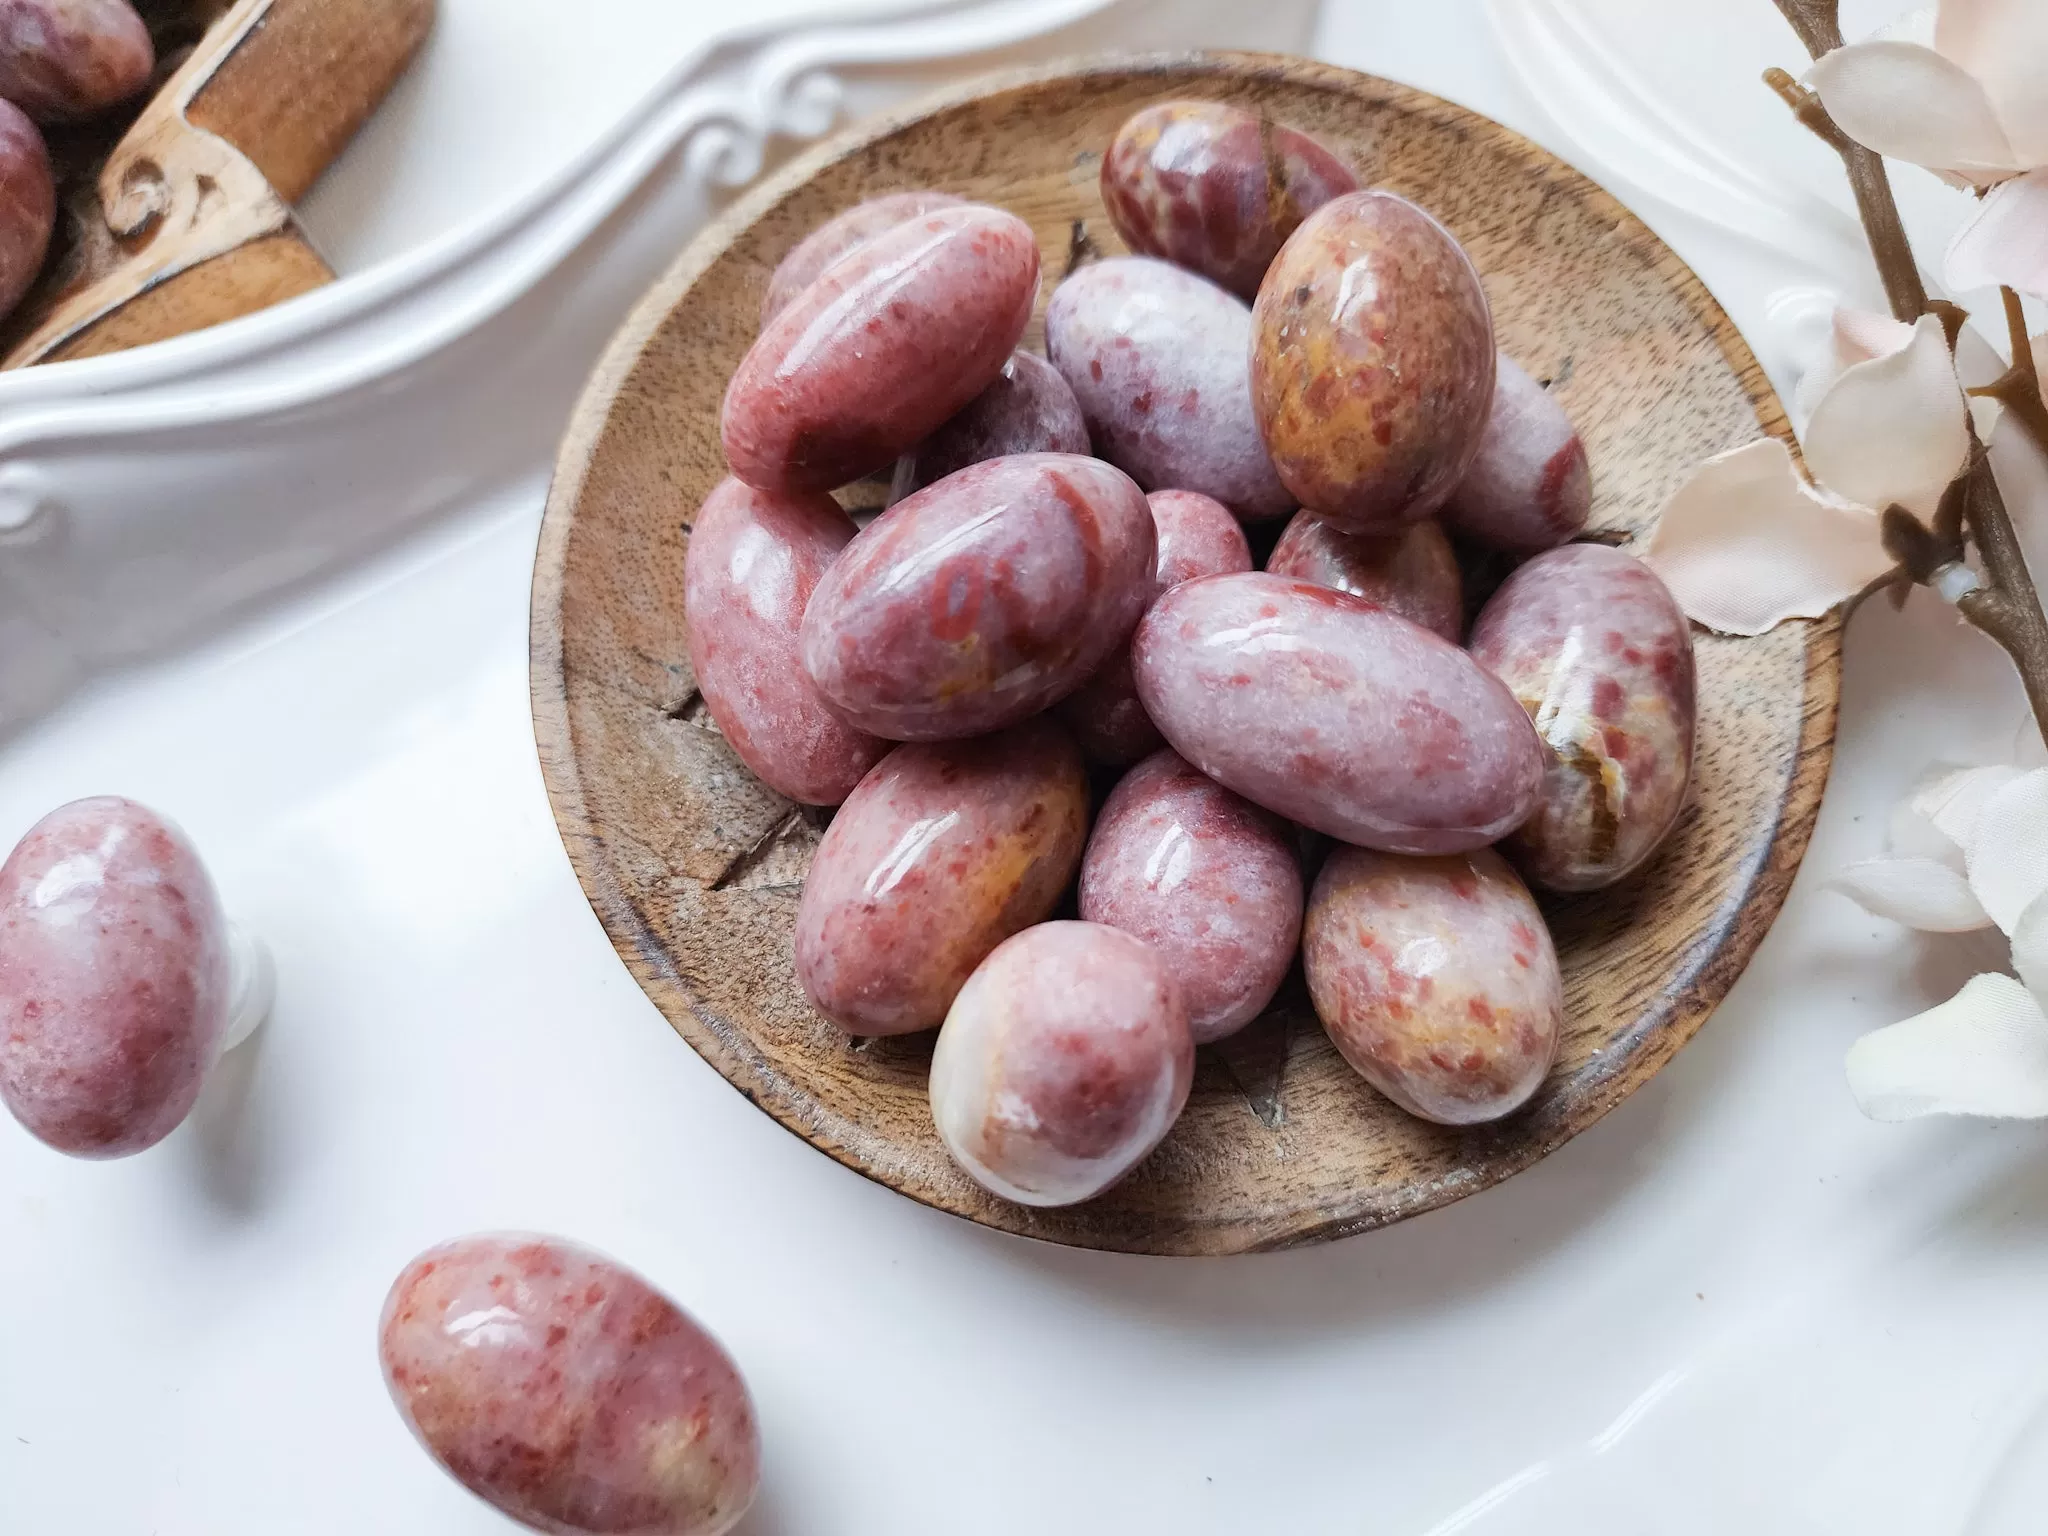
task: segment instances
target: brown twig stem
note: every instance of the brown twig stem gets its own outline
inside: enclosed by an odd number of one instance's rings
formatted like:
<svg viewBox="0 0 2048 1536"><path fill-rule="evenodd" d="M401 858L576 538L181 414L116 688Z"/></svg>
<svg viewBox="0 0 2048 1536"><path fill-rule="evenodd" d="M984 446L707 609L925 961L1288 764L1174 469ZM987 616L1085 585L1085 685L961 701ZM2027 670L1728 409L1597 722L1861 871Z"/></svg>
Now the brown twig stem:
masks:
<svg viewBox="0 0 2048 1536"><path fill-rule="evenodd" d="M1995 398L2014 416L2043 452L2048 454L2048 399L2045 399L2020 296L2010 288L2001 289L2013 360L2004 374L1991 384L1969 390L1971 396Z"/></svg>
<svg viewBox="0 0 2048 1536"><path fill-rule="evenodd" d="M1958 521L1978 550L1984 583L1956 601L1963 617L2005 649L2020 674L2038 727L2048 739L2048 623L2001 492L1973 427L1963 496L1945 498L1933 535L1952 538ZM1765 80L1807 127L1840 153L1894 318L1910 323L1931 309L1881 156L1848 139L1815 94L1781 70L1771 70ZM2038 418L2044 451L2048 451L2048 405L2043 404L2017 297L2007 294L2007 318L2015 336L2015 361L2005 378L1991 387L2032 433ZM1774 0L1779 9L1814 58L1843 45L1838 0ZM2021 389L2015 377L2024 373L2033 388L2028 405L2013 404Z"/></svg>

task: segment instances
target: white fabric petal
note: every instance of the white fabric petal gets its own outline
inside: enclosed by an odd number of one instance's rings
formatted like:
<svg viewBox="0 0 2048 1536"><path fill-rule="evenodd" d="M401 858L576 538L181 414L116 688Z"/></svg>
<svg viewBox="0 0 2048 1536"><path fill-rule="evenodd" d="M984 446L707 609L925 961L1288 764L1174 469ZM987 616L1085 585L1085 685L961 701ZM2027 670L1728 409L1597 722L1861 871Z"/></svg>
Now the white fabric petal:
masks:
<svg viewBox="0 0 2048 1536"><path fill-rule="evenodd" d="M1932 858L1910 857L1863 861L1846 867L1830 884L1874 914L1921 931L1944 933L1967 932L1989 927L1990 921L1962 873L1947 863Z"/></svg>
<svg viewBox="0 0 2048 1536"><path fill-rule="evenodd" d="M1967 847L1986 801L2005 787L2024 776L2025 770L2007 765L1955 769L1935 775L1917 789L1908 803L1959 850Z"/></svg>
<svg viewBox="0 0 2048 1536"><path fill-rule="evenodd" d="M1946 170L1988 183L2022 170L1984 87L1967 71L1934 49L1906 41L1872 40L1831 51L1816 62L1807 77L1836 123L1854 140L1882 154L1936 170Z"/></svg>
<svg viewBox="0 0 2048 1536"><path fill-rule="evenodd" d="M1899 351L1846 368L1814 410L1803 445L1808 465L1820 485L1842 498L1879 511L1895 501L1924 516L1931 513L1967 458L1969 447L1966 401L1940 319L1930 315L1921 317L1908 344Z"/></svg>
<svg viewBox="0 0 2048 1536"><path fill-rule="evenodd" d="M1958 1114L2008 1118L2048 1117L2048 1018L2025 986L2008 975L1988 974L1972 978L1952 1000L1917 1016L1863 1037L1850 1048L1845 1063L1850 1089L1863 1113L1876 1120L1901 1121L1932 1114Z"/></svg>
<svg viewBox="0 0 2048 1536"><path fill-rule="evenodd" d="M1732 634L1759 635L1790 617L1817 617L1863 589L1893 566L1880 544L1878 520L1866 510L1817 496L1795 470L1788 448L1777 439L1765 439L1709 459L1668 502L1643 558L1665 581L1689 616L1711 628Z"/></svg>
<svg viewBox="0 0 2048 1536"><path fill-rule="evenodd" d="M1894 354L1904 349L1914 339L1914 327L1889 315L1838 305L1832 312L1827 350L1799 380L1795 394L1802 418L1809 418L1844 371L1858 364Z"/></svg>
<svg viewBox="0 0 2048 1536"><path fill-rule="evenodd" d="M1879 28L1870 35L1871 40L1883 40L1907 42L1934 48L1939 24L1939 6L1929 6L1914 10Z"/></svg>
<svg viewBox="0 0 2048 1536"><path fill-rule="evenodd" d="M2039 0L1943 0L1937 15L1933 47L1980 83L2020 167L2048 165L2048 8Z"/></svg>
<svg viewBox="0 0 2048 1536"><path fill-rule="evenodd" d="M2048 894L2029 903L2015 924L2011 937L2014 968L2038 1003L2048 996Z"/></svg>
<svg viewBox="0 0 2048 1536"><path fill-rule="evenodd" d="M1893 858L1938 860L1960 873L1964 870L1960 847L1915 806L1910 798L1895 805L1889 819L1887 847Z"/></svg>
<svg viewBox="0 0 2048 1536"><path fill-rule="evenodd" d="M2010 935L2022 911L2048 887L2048 768L2022 773L1986 799L1964 844L1969 882L1982 906L2001 930Z"/></svg>
<svg viewBox="0 0 2048 1536"><path fill-rule="evenodd" d="M2037 296L2048 296L2048 169L2037 169L1992 190L1951 242L1945 260L1944 279L1952 292L2004 285ZM2048 53L2040 61L2044 76L2048 76Z"/></svg>

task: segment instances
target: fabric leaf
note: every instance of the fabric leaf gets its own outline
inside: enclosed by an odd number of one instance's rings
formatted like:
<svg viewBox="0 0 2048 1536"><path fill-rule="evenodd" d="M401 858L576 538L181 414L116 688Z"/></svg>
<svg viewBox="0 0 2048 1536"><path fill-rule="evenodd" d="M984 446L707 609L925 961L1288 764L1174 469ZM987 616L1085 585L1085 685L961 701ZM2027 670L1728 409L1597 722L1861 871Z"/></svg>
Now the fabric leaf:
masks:
<svg viewBox="0 0 2048 1536"><path fill-rule="evenodd" d="M2010 935L2022 912L2048 887L2048 769L2037 769L2021 774L1987 797L1965 843L1969 884L1984 908L2001 930Z"/></svg>

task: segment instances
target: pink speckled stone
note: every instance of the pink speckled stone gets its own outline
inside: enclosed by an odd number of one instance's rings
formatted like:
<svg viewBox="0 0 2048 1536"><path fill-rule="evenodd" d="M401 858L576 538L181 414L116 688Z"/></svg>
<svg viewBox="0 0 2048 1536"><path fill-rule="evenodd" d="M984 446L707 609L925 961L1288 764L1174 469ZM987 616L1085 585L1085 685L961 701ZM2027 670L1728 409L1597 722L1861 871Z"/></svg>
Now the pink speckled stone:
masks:
<svg viewBox="0 0 2048 1536"><path fill-rule="evenodd" d="M1548 390L1505 354L1498 356L1496 388L1491 411L1474 460L1443 510L1443 521L1472 541L1517 554L1528 554L1558 546L1583 530L1591 512L1592 492L1589 460L1581 436Z"/></svg>
<svg viewBox="0 0 2048 1536"><path fill-rule="evenodd" d="M70 122L94 115L136 95L148 84L156 62L149 30L129 0L0 0L0 96L42 123Z"/></svg>
<svg viewBox="0 0 2048 1536"><path fill-rule="evenodd" d="M1267 561L1268 572L1347 592L1383 607L1457 644L1463 632L1463 584L1454 549L1435 521L1416 523L1398 535L1378 537L1349 533L1305 511L1293 518Z"/></svg>
<svg viewBox="0 0 2048 1536"><path fill-rule="evenodd" d="M1029 929L992 952L957 997L940 1034L930 1073L930 1095L938 1131L952 1156L979 1183L1001 1197L1032 1206L1067 1206L1100 1194L1140 1162L1173 1128L1191 1089L1194 1049L1179 988L1157 952L1126 933L1089 922L1057 922Z"/></svg>
<svg viewBox="0 0 2048 1536"><path fill-rule="evenodd" d="M1297 505L1274 469L1253 416L1249 366L1253 316L1243 300L1199 276L1150 258L1126 257L1095 262L1074 273L1054 293L1046 315L1047 354L1075 391L1100 455L1125 470L1146 490L1177 488L1200 492L1226 504L1240 517L1256 520L1283 516Z"/></svg>
<svg viewBox="0 0 2048 1536"><path fill-rule="evenodd" d="M1082 867L1079 910L1083 919L1117 928L1151 944L1180 985L1197 1045L1223 1038L1256 1018L1281 987L1297 950L1303 911L1303 883L1290 826L1219 785L1167 749L1141 763L1116 787L1099 815Z"/></svg>
<svg viewBox="0 0 2048 1536"><path fill-rule="evenodd" d="M1143 495L1125 474L1095 459L1066 454L1025 454L973 465L894 506L861 532L820 583L806 612L802 633L803 665L829 703L848 723L894 740L957 740L1007 726L1046 709L1078 688L1129 636L1152 594L1157 532Z"/></svg>
<svg viewBox="0 0 2048 1536"><path fill-rule="evenodd" d="M937 210L961 205L965 200L945 192L927 189L884 194L861 202L830 219L791 249L771 275L764 296L761 318L764 326L839 258L879 234L906 221Z"/></svg>
<svg viewBox="0 0 2048 1536"><path fill-rule="evenodd" d="M1665 584L1642 562L1620 550L1586 543L1549 551L1522 565L1490 600L1474 627L1471 654L1508 684L1533 719L1550 753L1537 810L1507 844L1507 851L1532 882L1562 891L1604 889L1642 866L1662 843L1684 807L1693 764L1696 723L1695 661L1690 626Z"/></svg>
<svg viewBox="0 0 2048 1536"><path fill-rule="evenodd" d="M54 228L56 200L52 166L44 140L31 120L11 103L0 98L0 319L13 310L40 274Z"/></svg>
<svg viewBox="0 0 2048 1536"><path fill-rule="evenodd" d="M1015 351L997 379L968 406L898 460L890 494L891 504L972 465L1016 454L1046 452L1087 455L1092 451L1087 425L1070 387L1052 365L1034 353Z"/></svg>
<svg viewBox="0 0 2048 1536"><path fill-rule="evenodd" d="M1261 806L1343 841L1405 853L1457 852L1490 844L1520 825L1534 807L1543 776L1543 749L1520 704L1499 680L1441 637L1349 594L1263 572L1202 578L1163 595L1138 628L1133 654L1140 699L1171 745L1194 766Z"/></svg>
<svg viewBox="0 0 2048 1536"><path fill-rule="evenodd" d="M760 1451L754 1409L740 1374L720 1345L680 1307L627 1268L559 1238L493 1234L463 1239L430 1250L408 1265L389 1293L380 1324L380 1358L393 1401L419 1441L459 1482L514 1520L554 1536L722 1536L741 1520L758 1490Z"/></svg>
<svg viewBox="0 0 2048 1536"><path fill-rule="evenodd" d="M1339 847L1324 866L1309 903L1303 947L1308 983L1317 1013L1342 1054L1373 1086L1409 1113L1443 1124L1468 1125L1497 1119L1527 1103L1551 1068L1558 1048L1564 1008L1560 973L1550 934L1528 890L1498 854L1484 849L1453 857L1421 859Z"/></svg>
<svg viewBox="0 0 2048 1536"><path fill-rule="evenodd" d="M763 493L730 476L711 492L691 527L686 563L685 600L691 662L698 690L728 743L754 773L776 791L802 803L839 804L888 750L888 743L852 728L832 712L800 664L800 633L804 613L817 584L858 530L829 495Z"/></svg>
<svg viewBox="0 0 2048 1536"><path fill-rule="evenodd" d="M1156 594L1199 576L1251 570L1252 556L1242 528L1226 506L1199 493L1167 489L1147 497L1157 531ZM1138 700L1129 647L1126 643L1085 684L1058 707L1060 715L1089 759L1111 767L1126 767L1158 750L1164 740Z"/></svg>
<svg viewBox="0 0 2048 1536"><path fill-rule="evenodd" d="M59 1151L93 1159L139 1153L169 1135L187 1116L218 1053L227 1018L229 966L226 923L214 886L196 851L176 827L141 805L115 796L76 801L53 812L28 832L0 870L0 1097L26 1129Z"/></svg>
<svg viewBox="0 0 2048 1536"><path fill-rule="evenodd" d="M796 973L812 1003L838 1027L857 1035L896 1035L937 1027L967 977L1002 940L1051 914L1079 864L1087 836L1088 790L1080 755L1065 731L1044 716L1000 733L960 743L906 746L886 757L849 798L820 841L800 898L794 937Z"/></svg>
<svg viewBox="0 0 2048 1536"><path fill-rule="evenodd" d="M1180 101L1146 106L1124 124L1104 157L1100 179L1103 200L1117 229L1132 250L1183 265L1250 301L1283 242L1309 213L1331 199L1358 188L1352 170L1312 138L1247 111L1218 102Z"/></svg>
<svg viewBox="0 0 2048 1536"><path fill-rule="evenodd" d="M980 394L997 377L1030 321L1040 283L1040 254L1030 225L1001 209L965 204L899 223L841 256L766 325L730 381L721 412L722 442L732 473L763 490L827 491L883 470Z"/></svg>

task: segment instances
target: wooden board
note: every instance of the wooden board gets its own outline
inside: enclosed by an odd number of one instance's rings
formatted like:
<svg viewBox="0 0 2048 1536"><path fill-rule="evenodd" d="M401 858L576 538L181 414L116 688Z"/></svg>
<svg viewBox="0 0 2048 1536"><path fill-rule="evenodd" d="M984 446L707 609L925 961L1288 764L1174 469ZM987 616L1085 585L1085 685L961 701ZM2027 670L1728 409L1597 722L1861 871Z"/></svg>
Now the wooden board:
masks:
<svg viewBox="0 0 2048 1536"><path fill-rule="evenodd" d="M1699 636L1702 718L1695 800L1662 856L1621 889L1547 904L1565 968L1570 1021L1558 1069L1529 1109L1499 1126L1458 1133L1413 1121L1380 1098L1339 1059L1295 986L1230 1049L1204 1051L1189 1109L1170 1138L1136 1173L1096 1202L1063 1211L1029 1211L986 1195L951 1164L935 1136L924 1091L930 1038L854 1046L810 1010L793 975L791 933L801 880L821 825L751 780L694 700L681 602L687 523L724 471L716 419L724 384L753 338L764 281L780 256L828 215L878 191L932 185L1011 208L1035 225L1051 279L1064 271L1079 231L1105 251L1121 249L1097 196L1099 155L1124 117L1144 103L1186 95L1230 100L1316 134L1383 183L1433 208L1466 243L1488 283L1503 346L1554 388L1586 437L1597 483L1595 527L1640 542L1671 492L1702 458L1788 425L1753 356L1697 278L1626 209L1556 159L1493 122L1401 86L1316 64L1243 55L1118 61L990 80L854 130L788 167L706 231L636 310L591 380L562 447L538 553L532 612L532 691L540 756L561 831L588 896L629 968L682 1036L760 1107L828 1154L914 1198L997 1228L1057 1242L1146 1253L1217 1254L1319 1241L1378 1226L1457 1200L1525 1168L1598 1119L1670 1059L1733 984L1779 909L1813 827L1831 756L1840 672L1837 624L1793 624L1753 641Z"/></svg>
<svg viewBox="0 0 2048 1536"><path fill-rule="evenodd" d="M254 312L334 279L291 210L384 99L426 39L435 0L192 0L144 5L167 77L123 129L121 114L51 134L53 160L62 181L59 231L42 278L0 329L0 368L111 353L196 330Z"/></svg>

